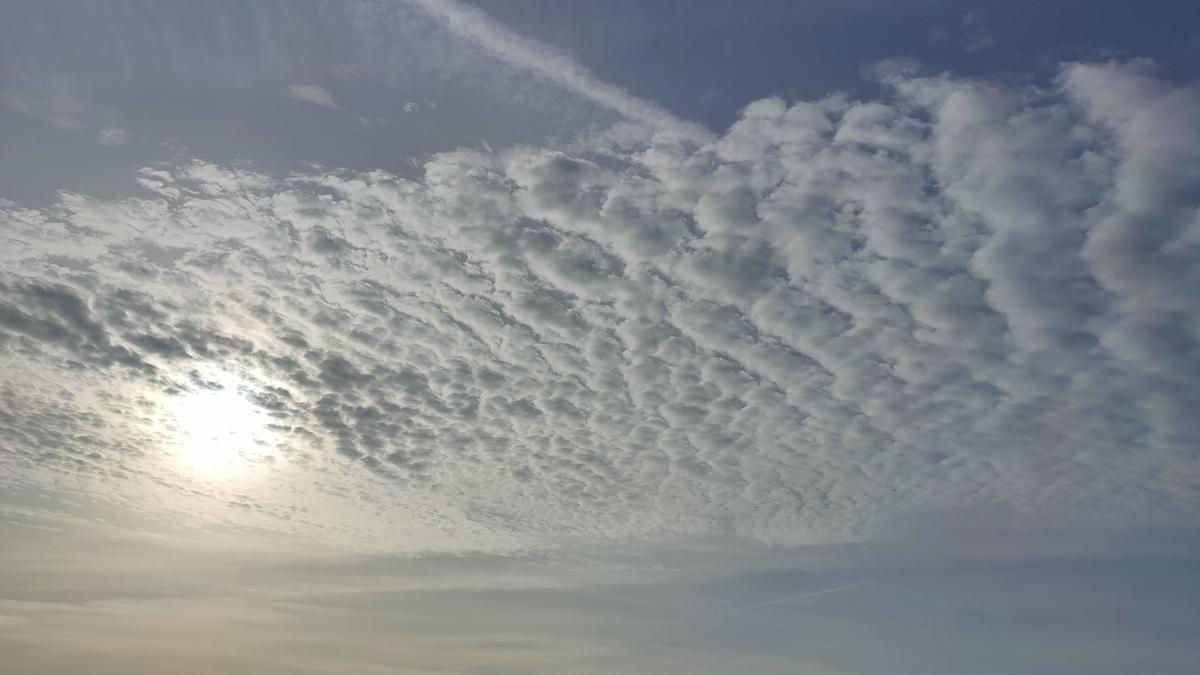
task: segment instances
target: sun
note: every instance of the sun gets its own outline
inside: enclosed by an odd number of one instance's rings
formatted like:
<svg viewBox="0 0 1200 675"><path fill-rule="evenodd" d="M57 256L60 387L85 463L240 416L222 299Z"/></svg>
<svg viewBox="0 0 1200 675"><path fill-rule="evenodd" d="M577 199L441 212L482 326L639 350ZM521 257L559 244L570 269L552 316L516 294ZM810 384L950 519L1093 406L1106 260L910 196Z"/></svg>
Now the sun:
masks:
<svg viewBox="0 0 1200 675"><path fill-rule="evenodd" d="M248 386L235 376L224 374L213 378L212 386L192 390L172 397L166 402L167 424L172 439L171 446L179 463L191 471L209 473L231 473L243 470L250 465L255 457L263 453L270 436L269 418L248 396Z"/></svg>

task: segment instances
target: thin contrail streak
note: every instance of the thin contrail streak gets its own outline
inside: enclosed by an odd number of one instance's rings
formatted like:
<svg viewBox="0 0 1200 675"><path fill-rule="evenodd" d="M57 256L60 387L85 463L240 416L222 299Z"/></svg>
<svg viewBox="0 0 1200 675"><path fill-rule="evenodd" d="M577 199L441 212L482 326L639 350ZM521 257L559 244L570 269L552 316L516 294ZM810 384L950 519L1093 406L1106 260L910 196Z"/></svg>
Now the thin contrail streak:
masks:
<svg viewBox="0 0 1200 675"><path fill-rule="evenodd" d="M866 585L873 583L872 581L863 581L846 585L807 593L775 600L745 607L742 609L753 609L819 595Z"/></svg>
<svg viewBox="0 0 1200 675"><path fill-rule="evenodd" d="M481 10L458 0L407 0L458 35L473 41L501 60L539 76L624 116L660 128L674 129L688 136L705 141L712 140L713 133L699 124L681 119L661 106L633 95L622 88L601 80L569 55L510 30Z"/></svg>

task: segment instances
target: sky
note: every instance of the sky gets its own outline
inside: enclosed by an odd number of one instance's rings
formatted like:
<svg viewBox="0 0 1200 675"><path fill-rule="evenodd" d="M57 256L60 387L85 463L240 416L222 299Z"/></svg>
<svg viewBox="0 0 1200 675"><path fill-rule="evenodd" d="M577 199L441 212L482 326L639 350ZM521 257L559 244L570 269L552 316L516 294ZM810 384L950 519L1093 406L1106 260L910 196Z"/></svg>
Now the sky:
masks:
<svg viewBox="0 0 1200 675"><path fill-rule="evenodd" d="M1200 292L1200 4L1167 0L687 2L432 1L78 2L0 2L0 675L276 673L799 673L804 675L1192 673L1200 653Z"/></svg>

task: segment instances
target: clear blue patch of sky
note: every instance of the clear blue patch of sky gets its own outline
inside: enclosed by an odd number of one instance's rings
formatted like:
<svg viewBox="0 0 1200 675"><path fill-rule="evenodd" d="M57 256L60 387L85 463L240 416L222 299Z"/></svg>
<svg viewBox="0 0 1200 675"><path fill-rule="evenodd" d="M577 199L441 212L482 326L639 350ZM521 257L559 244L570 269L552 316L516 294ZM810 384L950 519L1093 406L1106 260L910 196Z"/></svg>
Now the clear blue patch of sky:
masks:
<svg viewBox="0 0 1200 675"><path fill-rule="evenodd" d="M874 1L866 0L800 2L795 0L695 1L582 0L574 2L530 2L526 0L488 0L479 6L519 33L569 51L598 76L718 130L726 128L746 103L770 95L809 100L836 91L868 96L871 87L860 75L862 67L878 60L901 57L915 58L933 72L948 70L964 76L1000 76L1011 73L1050 77L1062 61L1146 57L1158 61L1168 79L1194 79L1200 71L1200 3L1193 0L987 0L976 2L941 0Z"/></svg>

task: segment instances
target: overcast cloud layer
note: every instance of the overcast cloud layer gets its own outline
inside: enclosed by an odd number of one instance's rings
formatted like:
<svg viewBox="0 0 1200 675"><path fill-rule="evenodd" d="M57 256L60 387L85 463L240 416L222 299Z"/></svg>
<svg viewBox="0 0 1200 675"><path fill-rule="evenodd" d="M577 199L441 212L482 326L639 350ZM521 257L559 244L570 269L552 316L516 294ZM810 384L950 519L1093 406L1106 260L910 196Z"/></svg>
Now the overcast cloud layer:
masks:
<svg viewBox="0 0 1200 675"><path fill-rule="evenodd" d="M5 202L0 211L0 348L6 372L0 429L9 486L70 486L101 502L243 522L284 531L331 536L386 550L508 550L547 545L573 536L620 540L723 533L783 545L857 539L904 513L987 506L1100 523L1180 522L1200 509L1200 322L1200 90L1157 80L1149 62L1071 64L1046 88L921 75L905 64L883 64L873 72L888 93L882 100L757 101L717 140L632 125L560 147L460 150L431 157L420 179L321 168L284 177L194 160L142 169L143 197L104 201L66 192L46 210ZM232 385L271 418L273 433L242 479L220 481L179 470L167 457L171 431L162 411L182 392ZM338 105L316 85L290 92L317 105Z"/></svg>

